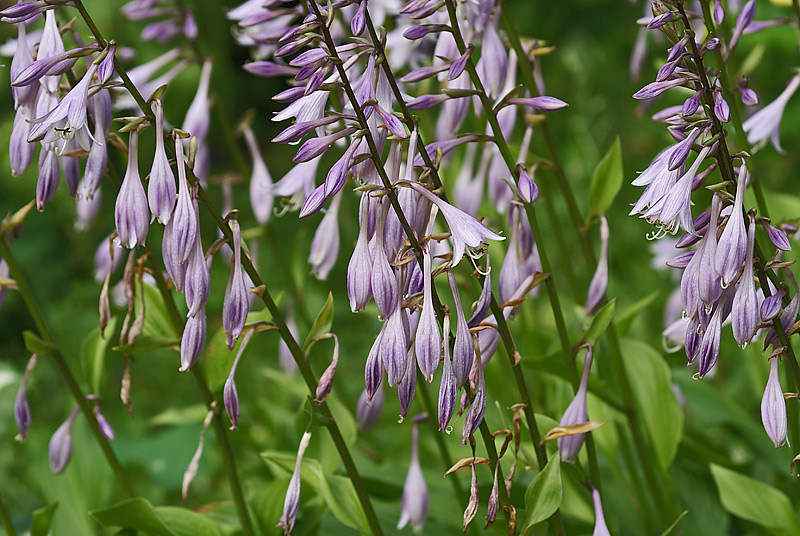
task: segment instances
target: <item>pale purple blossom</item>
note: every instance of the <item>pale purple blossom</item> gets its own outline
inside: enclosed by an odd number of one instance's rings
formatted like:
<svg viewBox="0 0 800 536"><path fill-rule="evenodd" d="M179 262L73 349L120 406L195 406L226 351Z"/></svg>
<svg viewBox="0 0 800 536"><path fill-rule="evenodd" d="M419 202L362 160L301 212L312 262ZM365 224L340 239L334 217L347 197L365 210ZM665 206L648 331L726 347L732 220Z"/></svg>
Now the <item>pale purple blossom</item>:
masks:
<svg viewBox="0 0 800 536"><path fill-rule="evenodd" d="M786 404L780 382L778 370L779 359L773 356L770 360L770 370L768 379L762 399L761 408L762 422L769 437L777 449L788 443L787 436L787 423Z"/></svg>

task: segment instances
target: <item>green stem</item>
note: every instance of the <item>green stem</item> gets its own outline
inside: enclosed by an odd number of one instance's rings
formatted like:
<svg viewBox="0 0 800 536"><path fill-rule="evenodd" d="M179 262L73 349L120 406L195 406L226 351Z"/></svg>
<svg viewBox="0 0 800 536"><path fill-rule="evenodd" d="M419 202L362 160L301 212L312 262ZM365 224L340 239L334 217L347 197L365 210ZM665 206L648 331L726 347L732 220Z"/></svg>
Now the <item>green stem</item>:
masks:
<svg viewBox="0 0 800 536"><path fill-rule="evenodd" d="M8 512L4 503L0 495L0 519L7 535L8 536L17 536L17 533L14 527Z"/></svg>
<svg viewBox="0 0 800 536"><path fill-rule="evenodd" d="M121 489L126 496L133 498L134 494L127 476L108 441L101 431L95 415L80 386L52 335L37 304L25 275L18 264L5 240L0 239L0 254L6 261L12 278L16 281L18 291L24 302L35 325L40 338L46 343L53 347L52 355L61 374L72 394L75 401L86 418L90 428L106 459Z"/></svg>

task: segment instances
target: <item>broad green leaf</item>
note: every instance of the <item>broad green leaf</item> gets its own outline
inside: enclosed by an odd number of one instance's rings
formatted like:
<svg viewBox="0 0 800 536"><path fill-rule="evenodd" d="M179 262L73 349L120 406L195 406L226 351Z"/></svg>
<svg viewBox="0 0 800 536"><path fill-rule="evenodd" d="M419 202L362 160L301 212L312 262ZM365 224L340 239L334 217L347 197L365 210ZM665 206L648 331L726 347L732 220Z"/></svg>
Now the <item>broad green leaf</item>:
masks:
<svg viewBox="0 0 800 536"><path fill-rule="evenodd" d="M44 341L31 330L24 330L22 333L26 349L31 353L35 353L41 355L49 354L57 350L57 347Z"/></svg>
<svg viewBox="0 0 800 536"><path fill-rule="evenodd" d="M115 332L117 317L111 317L105 331L106 338L101 337L100 329L98 326L90 332L84 340L81 345L80 353L84 374L89 384L92 393L99 394L104 372L108 346L111 338Z"/></svg>
<svg viewBox="0 0 800 536"><path fill-rule="evenodd" d="M166 308L164 301L158 289L150 284L140 285L137 280L136 288L139 293L143 288L145 303L145 317L143 326L142 335L158 339L180 339L180 334L176 332ZM141 306L141 297L137 294L136 301L136 310L137 316L140 312Z"/></svg>
<svg viewBox="0 0 800 536"><path fill-rule="evenodd" d="M347 478L338 476L326 476L323 471L322 465L318 460L311 458L304 458L301 465L301 480L314 489L319 493L332 513L340 522L349 527L365 534L370 532L366 519L351 482ZM293 471L295 463L295 455L291 454L272 452L265 452L260 455L270 463L279 466L289 473Z"/></svg>
<svg viewBox="0 0 800 536"><path fill-rule="evenodd" d="M584 341L594 345L614 318L616 297L602 307L596 314L584 338Z"/></svg>
<svg viewBox="0 0 800 536"><path fill-rule="evenodd" d="M652 293L621 311L615 324L616 325L617 333L620 336L624 335L627 331L633 319L643 310L648 306L660 295L660 291L654 291Z"/></svg>
<svg viewBox="0 0 800 536"><path fill-rule="evenodd" d="M666 362L659 353L647 344L631 339L622 339L621 346L625 368L632 388L637 411L650 437L650 442L655 451L656 457L662 471L666 471L674 458L681 438L683 426L683 413L672 389L670 371Z"/></svg>
<svg viewBox="0 0 800 536"><path fill-rule="evenodd" d="M237 341L233 350L228 350L224 331L220 328L214 334L208 344L206 352L205 371L210 391L215 392L222 389L235 359L235 353L240 343L241 339Z"/></svg>
<svg viewBox="0 0 800 536"><path fill-rule="evenodd" d="M560 455L551 457L544 469L534 479L528 487L525 494L525 505L527 513L527 519L525 525L526 529L531 526L547 519L557 511L562 501L562 486L560 468Z"/></svg>
<svg viewBox="0 0 800 536"><path fill-rule="evenodd" d="M781 491L760 481L711 463L710 468L718 489L720 500L724 508L732 514L768 528L785 530L790 534L800 534L800 524L795 516L790 499Z"/></svg>
<svg viewBox="0 0 800 536"><path fill-rule="evenodd" d="M122 353L131 354L146 352L162 348L179 347L180 343L180 339L160 338L142 335L133 343L125 345L112 347L112 350Z"/></svg>
<svg viewBox="0 0 800 536"><path fill-rule="evenodd" d="M33 519L30 532L30 536L47 536L50 532L53 516L59 505L59 501L56 501L47 506L33 511Z"/></svg>
<svg viewBox="0 0 800 536"><path fill-rule="evenodd" d="M144 499L138 498L131 498L106 508L90 511L89 515L93 516L103 527L116 527L129 528L150 533L161 536L176 536L162 521L157 515L152 505Z"/></svg>
<svg viewBox="0 0 800 536"><path fill-rule="evenodd" d="M222 536L219 527L210 519L203 515L188 509L174 506L161 506L154 509L156 514L163 524L168 527L171 532L177 536Z"/></svg>
<svg viewBox="0 0 800 536"><path fill-rule="evenodd" d="M623 178L623 165L620 139L617 137L609 150L596 167L594 171L591 183L589 196L590 212L592 216L603 216L613 202L621 186Z"/></svg>
<svg viewBox="0 0 800 536"><path fill-rule="evenodd" d="M303 345L303 352L307 351L313 339L326 334L330 331L332 325L333 315L333 302L332 293L329 292L327 299L314 321L310 331Z"/></svg>

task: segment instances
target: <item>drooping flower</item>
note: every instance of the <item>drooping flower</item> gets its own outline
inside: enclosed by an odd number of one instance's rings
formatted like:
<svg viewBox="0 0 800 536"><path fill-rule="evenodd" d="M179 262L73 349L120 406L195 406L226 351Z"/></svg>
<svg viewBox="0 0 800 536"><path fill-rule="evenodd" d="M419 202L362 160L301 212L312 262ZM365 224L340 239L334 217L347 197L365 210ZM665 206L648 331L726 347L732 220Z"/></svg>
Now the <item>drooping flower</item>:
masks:
<svg viewBox="0 0 800 536"><path fill-rule="evenodd" d="M420 194L436 205L444 217L450 229L453 248L453 268L459 263L466 249L472 255L471 251L479 247L486 240L504 240L504 237L492 231L484 224L476 219L433 194L422 185L415 182L404 182L400 184L407 184Z"/></svg>
<svg viewBox="0 0 800 536"><path fill-rule="evenodd" d="M359 208L359 232L357 241L347 269L347 288L351 311L356 312L363 310L372 296L371 280L372 258L368 237L369 217L369 195L366 191L362 195Z"/></svg>
<svg viewBox="0 0 800 536"><path fill-rule="evenodd" d="M153 219L157 219L159 223L166 224L171 218L175 206L177 193L176 189L175 178L171 170L165 150L163 135L163 107L160 100L156 99L153 103L153 109L155 116L156 138L156 146L148 186L148 201ZM182 167L183 161L178 161L177 165Z"/></svg>
<svg viewBox="0 0 800 536"><path fill-rule="evenodd" d="M443 339L444 357L443 370L439 389L438 408L439 431L447 431L449 423L454 411L456 403L457 388L450 357L449 342L450 327L449 324L449 315L445 313L443 328Z"/></svg>
<svg viewBox="0 0 800 536"><path fill-rule="evenodd" d="M72 426L80 411L80 407L76 406L64 422L63 422L52 436L49 445L49 456L50 466L53 473L58 474L63 471L71 458L72 448Z"/></svg>
<svg viewBox="0 0 800 536"><path fill-rule="evenodd" d="M456 335L453 350L453 361L452 365L457 387L461 387L464 383L473 365L474 349L472 342L472 337L461 303L457 284L452 271L448 271L448 280L454 301L454 306L456 313Z"/></svg>
<svg viewBox="0 0 800 536"><path fill-rule="evenodd" d="M788 101L800 86L800 75L796 75L789 80L787 87L784 90L775 100L758 111L744 121L743 127L747 135L748 144L760 146L769 138L774 147L778 152L783 153L784 151L781 146L779 137L780 123L783 116L784 110Z"/></svg>
<svg viewBox="0 0 800 536"><path fill-rule="evenodd" d="M755 240L755 222L751 221L747 232L745 265L744 270L737 283L731 313L731 319L733 335L738 344L743 346L751 340L756 332L759 319L759 306L754 282L753 259Z"/></svg>
<svg viewBox="0 0 800 536"><path fill-rule="evenodd" d="M37 361L37 354L33 354L29 359L24 373L23 378L15 398L14 407L14 415L15 423L19 433L16 439L20 441L24 441L30 429L31 420L30 411L26 396L27 390L27 386L30 376Z"/></svg>
<svg viewBox="0 0 800 536"><path fill-rule="evenodd" d="M205 342L207 331L207 320L205 310L201 308L199 312L193 316L188 316L182 335L180 348L181 360L181 364L180 371L188 371L196 361L202 350Z"/></svg>
<svg viewBox="0 0 800 536"><path fill-rule="evenodd" d="M338 255L340 242L338 218L338 213L342 197L341 192L334 196L329 208L323 217L315 232L312 242L308 260L311 267L311 275L324 281L335 264Z"/></svg>
<svg viewBox="0 0 800 536"><path fill-rule="evenodd" d="M234 361L224 385L223 394L223 400L227 415L231 423L230 429L233 430L237 428L239 413L239 406L238 393L235 381L235 374L240 360L254 332L253 330L249 330L242 338Z"/></svg>
<svg viewBox="0 0 800 536"><path fill-rule="evenodd" d="M736 194L734 204L727 223L718 241L715 254L715 268L721 279L722 286L727 287L737 275L746 256L747 236L742 209L743 197L748 176L747 167L743 162L738 175Z"/></svg>
<svg viewBox="0 0 800 536"><path fill-rule="evenodd" d="M588 421L587 396L589 374L593 358L593 349L591 345L587 345L587 350L582 375L579 386L574 398L566 410L560 422L560 426L565 426L581 424ZM562 461L568 463L574 463L585 439L585 433L566 436L558 439L558 447Z"/></svg>
<svg viewBox="0 0 800 536"><path fill-rule="evenodd" d="M787 438L787 423L786 404L783 393L778 372L778 357L770 357L770 370L768 379L762 399L761 408L762 422L766 432L777 449L788 443Z"/></svg>
<svg viewBox="0 0 800 536"><path fill-rule="evenodd" d="M210 292L210 277L209 268L204 255L200 233L198 231L191 252L185 264L184 287L187 306L189 309L187 317L195 316L205 305ZM193 202L193 208L197 225L199 229L199 211L196 199Z"/></svg>
<svg viewBox="0 0 800 536"><path fill-rule="evenodd" d="M178 173L178 196L171 222L172 226L172 253L178 263L185 263L192 251L198 232L198 222L193 203L186 174L182 139L176 136L175 141L176 165Z"/></svg>
<svg viewBox="0 0 800 536"><path fill-rule="evenodd" d="M368 399L369 395L366 389L361 394L358 401L356 413L356 418L359 430L362 432L367 432L376 424L379 419L383 409L385 401L385 395L383 383L380 383L375 392L371 401Z"/></svg>
<svg viewBox="0 0 800 536"><path fill-rule="evenodd" d="M412 438L411 457L402 497L402 505L401 516L397 526L398 531L410 523L413 530L417 533L421 532L427 518L429 507L429 494L420 465L418 447L418 425L415 421L412 430Z"/></svg>
<svg viewBox="0 0 800 536"><path fill-rule="evenodd" d="M143 245L147 236L149 224L149 211L145 192L141 182L138 167L138 134L135 130L130 133L129 141L127 170L118 194L115 207L115 218L118 240L121 245L130 249Z"/></svg>
<svg viewBox="0 0 800 536"><path fill-rule="evenodd" d="M311 432L305 432L302 437L299 446L294 470L292 474L285 498L282 516L276 526L283 529L285 536L290 535L299 509L300 497L300 472L302 464L302 460L311 438Z"/></svg>
<svg viewBox="0 0 800 536"><path fill-rule="evenodd" d="M253 167L249 186L250 192L250 200L256 220L261 224L266 224L269 220L272 212L274 197L272 186L273 182L270 174L257 143L255 136L251 128L248 126L244 128L244 136L253 161Z"/></svg>
<svg viewBox="0 0 800 536"><path fill-rule="evenodd" d="M608 284L608 252L609 230L607 221L605 217L601 215L600 220L601 224L600 229L601 247L601 251L597 266L589 287L588 295L585 307L585 311L589 315L596 313L605 297L606 291Z"/></svg>
<svg viewBox="0 0 800 536"><path fill-rule="evenodd" d="M240 227L237 220L231 220L229 224L232 231L232 246L234 254L231 263L231 268L224 298L222 320L226 335L228 348L232 349L244 326L249 308L248 292L245 284L241 259L241 238Z"/></svg>
<svg viewBox="0 0 800 536"><path fill-rule="evenodd" d="M423 306L417 326L414 345L418 366L424 377L428 382L432 381L434 373L438 367L442 350L441 337L432 301L432 293L431 256L429 251L426 247L423 251Z"/></svg>
<svg viewBox="0 0 800 536"><path fill-rule="evenodd" d="M601 498L598 490L593 486L591 486L592 492L592 497L595 514L595 524L592 536L610 536L610 533L605 521Z"/></svg>

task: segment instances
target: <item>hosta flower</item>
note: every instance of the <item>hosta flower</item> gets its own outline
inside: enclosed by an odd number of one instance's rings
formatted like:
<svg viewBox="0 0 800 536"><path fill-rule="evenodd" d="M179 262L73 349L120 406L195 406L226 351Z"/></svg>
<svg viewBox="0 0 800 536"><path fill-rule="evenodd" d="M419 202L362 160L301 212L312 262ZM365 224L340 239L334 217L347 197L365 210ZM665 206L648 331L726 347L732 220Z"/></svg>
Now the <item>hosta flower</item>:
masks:
<svg viewBox="0 0 800 536"><path fill-rule="evenodd" d="M448 280L454 301L454 306L456 313L456 332L455 341L453 349L453 360L452 365L457 387L461 387L464 383L473 365L474 349L472 342L472 337L462 306L457 284L452 271L448 271Z"/></svg>
<svg viewBox="0 0 800 536"><path fill-rule="evenodd" d="M119 244L130 249L143 245L147 236L149 224L149 212L145 192L140 179L138 167L138 134L135 130L130 132L127 169L116 200L115 211L115 220Z"/></svg>
<svg viewBox="0 0 800 536"><path fill-rule="evenodd" d="M225 293L223 306L222 321L226 335L228 348L232 349L244 326L249 308L248 290L245 283L241 259L241 238L240 227L237 220L231 220L229 224L232 230L232 237L231 244L234 253L231 263L230 274Z"/></svg>
<svg viewBox="0 0 800 536"><path fill-rule="evenodd" d="M422 531L428 514L429 504L429 494L420 465L418 447L418 426L415 421L412 430L412 438L411 457L408 471L403 490L401 516L397 526L398 531L410 523L414 531L418 533Z"/></svg>
<svg viewBox="0 0 800 536"><path fill-rule="evenodd" d="M301 439L298 449L295 467L286 493L282 515L276 527L283 528L284 534L288 536L291 532L299 509L300 497L300 473L303 457L310 441L311 436L311 432L305 432Z"/></svg>
<svg viewBox="0 0 800 536"><path fill-rule="evenodd" d="M76 406L64 422L63 422L52 436L49 445L49 456L50 466L53 473L58 474L63 471L71 458L72 448L72 426L80 411L80 407Z"/></svg>
<svg viewBox="0 0 800 536"><path fill-rule="evenodd" d="M444 357L443 370L439 389L438 408L438 413L439 431L448 431L448 425L455 409L457 388L450 357L449 342L450 327L449 322L449 316L445 312L445 319L443 325L443 338Z"/></svg>
<svg viewBox="0 0 800 536"><path fill-rule="evenodd" d="M171 218L175 206L177 193L176 189L175 178L171 170L165 150L163 135L163 107L160 100L156 99L153 103L153 109L155 116L156 138L156 146L148 186L148 200L153 219L158 219L159 223L166 224ZM178 160L177 165L182 167L183 162Z"/></svg>
<svg viewBox="0 0 800 536"><path fill-rule="evenodd" d="M601 498L598 490L593 486L591 486L592 492L592 497L595 515L595 524L592 536L610 536L610 533L605 521Z"/></svg>
<svg viewBox="0 0 800 536"><path fill-rule="evenodd" d="M762 399L761 408L762 422L766 432L777 449L787 443L787 423L786 404L780 382L778 371L778 358L773 356L770 360L770 370L767 384Z"/></svg>
<svg viewBox="0 0 800 536"><path fill-rule="evenodd" d="M754 281L753 264L753 253L755 241L755 222L751 221L747 232L745 265L744 270L737 284L731 314L732 328L734 337L738 344L743 346L749 342L755 334L759 320L759 308Z"/></svg>
<svg viewBox="0 0 800 536"><path fill-rule="evenodd" d="M585 307L586 313L590 315L596 313L605 297L606 291L608 284L608 252L609 230L607 221L605 217L601 215L600 219L601 223L600 233L601 241L601 251L597 266L589 287L588 295Z"/></svg>
<svg viewBox="0 0 800 536"><path fill-rule="evenodd" d="M778 152L783 153L780 143L779 135L780 123L783 116L784 110L788 101L800 86L800 75L796 75L790 79L787 86L784 90L773 102L756 112L742 123L747 136L748 143L752 145L762 145L768 137Z"/></svg>
<svg viewBox="0 0 800 536"><path fill-rule="evenodd" d="M199 231L197 220L186 174L182 140L176 137L175 142L176 164L178 175L178 199L170 222L172 226L172 254L179 264L185 263L190 254Z"/></svg>
<svg viewBox="0 0 800 536"><path fill-rule="evenodd" d="M431 202L436 205L444 217L450 229L453 248L453 266L458 265L466 249L472 257L472 251L480 246L486 239L497 240L502 240L506 238L489 229L486 225L476 219L433 194L422 185L414 182L401 182L412 188Z"/></svg>
<svg viewBox="0 0 800 536"><path fill-rule="evenodd" d="M314 235L311 246L308 261L311 266L311 275L321 280L325 280L333 267L338 256L340 241L339 234L338 213L342 197L341 193L335 196L328 210L320 222Z"/></svg>
<svg viewBox="0 0 800 536"><path fill-rule="evenodd" d="M351 311L355 313L364 309L372 296L371 283L372 257L368 239L369 215L369 195L366 191L362 195L359 207L359 230L357 242L347 268L347 288Z"/></svg>
<svg viewBox="0 0 800 536"><path fill-rule="evenodd" d="M578 389L573 400L566 410L559 424L561 426L575 425L584 423L588 421L587 397L589 375L593 359L593 350L591 345L588 345L582 375ZM574 463L585 439L585 433L581 434L576 434L558 438L558 447L562 461L569 463Z"/></svg>
<svg viewBox="0 0 800 536"><path fill-rule="evenodd" d="M429 251L426 247L423 251L423 267L422 271L424 280L423 287L423 305L417 327L414 345L416 357L420 370L427 381L431 382L438 366L442 350L441 336L432 301L432 293L431 256Z"/></svg>
<svg viewBox="0 0 800 536"><path fill-rule="evenodd" d="M253 167L250 182L250 200L256 220L261 224L266 224L269 220L272 212L274 196L272 188L273 182L260 150L256 138L249 126L244 129L244 134L253 162Z"/></svg>
<svg viewBox="0 0 800 536"><path fill-rule="evenodd" d="M742 209L743 197L748 177L747 166L743 163L738 174L736 194L734 204L727 223L718 241L715 254L715 268L721 278L722 286L727 287L734 279L738 273L746 255L747 237Z"/></svg>
<svg viewBox="0 0 800 536"><path fill-rule="evenodd" d="M20 441L24 441L30 429L31 420L30 411L26 396L28 381L37 361L37 354L33 354L29 359L19 388L16 396L13 408L15 423L19 433L16 439Z"/></svg>

